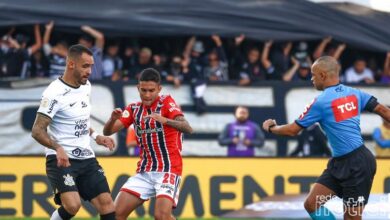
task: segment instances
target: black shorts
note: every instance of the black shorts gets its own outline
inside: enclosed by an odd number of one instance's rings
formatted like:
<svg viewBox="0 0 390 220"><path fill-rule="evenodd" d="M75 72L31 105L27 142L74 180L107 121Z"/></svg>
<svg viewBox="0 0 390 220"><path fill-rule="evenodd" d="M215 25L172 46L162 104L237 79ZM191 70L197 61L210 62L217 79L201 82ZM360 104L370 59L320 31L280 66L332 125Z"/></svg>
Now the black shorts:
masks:
<svg viewBox="0 0 390 220"><path fill-rule="evenodd" d="M74 191L78 192L82 199L89 201L97 196L102 193L106 192L110 193L109 187L103 170L96 159L97 158L93 158L82 160L70 159L71 166L66 168L62 167L57 167L57 162L56 155L49 155L46 159L46 172L55 195L54 199L55 203L61 205L60 200L60 194L65 192Z"/></svg>
<svg viewBox="0 0 390 220"><path fill-rule="evenodd" d="M364 145L347 154L339 157L331 158L328 163L327 167L317 181L317 183L324 185L334 191L338 197L342 198L345 205L349 207L359 206L367 204L374 177L376 172L376 161L374 156Z"/></svg>

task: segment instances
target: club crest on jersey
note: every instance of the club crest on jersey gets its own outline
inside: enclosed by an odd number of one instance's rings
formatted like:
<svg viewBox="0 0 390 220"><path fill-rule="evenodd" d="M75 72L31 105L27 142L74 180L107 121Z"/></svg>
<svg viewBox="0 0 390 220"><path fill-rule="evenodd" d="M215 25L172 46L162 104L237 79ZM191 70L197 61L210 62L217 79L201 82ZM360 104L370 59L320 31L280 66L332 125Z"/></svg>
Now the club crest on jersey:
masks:
<svg viewBox="0 0 390 220"><path fill-rule="evenodd" d="M69 174L63 176L64 178L64 184L68 186L74 186L75 184L73 177Z"/></svg>
<svg viewBox="0 0 390 220"><path fill-rule="evenodd" d="M124 118L128 118L130 115L129 111L125 110L122 114L123 119Z"/></svg>

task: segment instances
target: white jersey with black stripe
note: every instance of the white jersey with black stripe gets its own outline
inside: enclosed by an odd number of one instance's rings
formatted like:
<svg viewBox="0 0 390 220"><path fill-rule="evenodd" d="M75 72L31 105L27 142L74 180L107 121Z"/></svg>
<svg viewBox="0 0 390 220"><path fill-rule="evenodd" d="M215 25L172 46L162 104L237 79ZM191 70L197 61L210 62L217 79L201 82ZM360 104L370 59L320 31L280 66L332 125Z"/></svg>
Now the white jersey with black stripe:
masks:
<svg viewBox="0 0 390 220"><path fill-rule="evenodd" d="M86 84L76 88L67 84L60 78L52 82L43 93L40 106L37 112L52 119L48 131L51 138L64 148L70 158L77 159L86 159L96 157L90 145L90 138L89 134L90 124L90 115L91 111L90 100L91 85L88 80ZM46 156L48 155L57 154L54 150L46 148Z"/></svg>

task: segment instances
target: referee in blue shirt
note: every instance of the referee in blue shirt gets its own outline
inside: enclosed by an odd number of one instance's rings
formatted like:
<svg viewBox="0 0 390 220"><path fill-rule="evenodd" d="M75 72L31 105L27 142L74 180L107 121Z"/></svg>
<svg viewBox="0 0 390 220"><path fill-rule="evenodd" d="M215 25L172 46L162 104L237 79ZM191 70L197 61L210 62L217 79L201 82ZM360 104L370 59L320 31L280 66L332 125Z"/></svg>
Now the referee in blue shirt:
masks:
<svg viewBox="0 0 390 220"><path fill-rule="evenodd" d="M376 98L360 90L343 85L339 83L339 77L340 67L337 61L333 57L327 56L323 56L316 60L311 69L312 73L312 81L316 89L324 91L310 103L296 121L290 124L282 125L277 125L276 120L270 119L263 122L263 128L267 131L279 135L295 136L304 128L318 122L327 135L332 151L332 157L329 161L327 167L314 185L305 202L304 207L313 219L317 220L336 219L334 215L322 205L335 196L342 198L344 203L344 219L361 219L364 206L367 204L374 176L376 172L376 163L375 158L369 150L365 147L361 136L360 123L360 113L365 110L376 113L386 120L390 122L390 109L383 105L377 102Z"/></svg>

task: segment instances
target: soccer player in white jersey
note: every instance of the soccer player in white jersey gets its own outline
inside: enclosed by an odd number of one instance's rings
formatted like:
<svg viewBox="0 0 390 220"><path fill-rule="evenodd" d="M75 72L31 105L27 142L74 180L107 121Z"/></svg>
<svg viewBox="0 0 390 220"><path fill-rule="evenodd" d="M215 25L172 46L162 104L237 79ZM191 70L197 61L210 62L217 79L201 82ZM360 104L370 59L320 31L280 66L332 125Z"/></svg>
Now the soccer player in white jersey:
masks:
<svg viewBox="0 0 390 220"><path fill-rule="evenodd" d="M90 126L90 114L91 110L90 101L91 83L87 80L91 73L91 69L94 63L92 52L87 48L81 45L74 45L69 48L64 75L52 82L43 93L41 103L32 130L32 137L41 144L46 147L46 172L55 194L54 200L60 207L51 215L51 220L60 220L70 219L77 213L81 206L81 198L91 202L94 207L98 210L102 220L115 220L115 210L107 181L102 168L95 158L95 154L90 145L90 140L91 136L98 144L113 150L114 146L114 141L109 137L97 134Z"/></svg>

